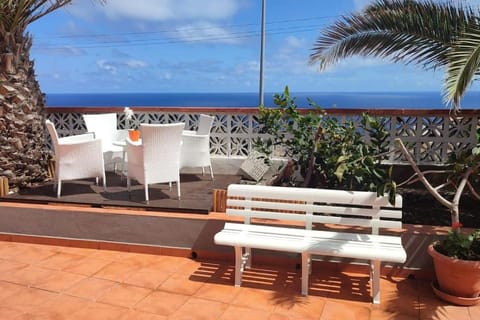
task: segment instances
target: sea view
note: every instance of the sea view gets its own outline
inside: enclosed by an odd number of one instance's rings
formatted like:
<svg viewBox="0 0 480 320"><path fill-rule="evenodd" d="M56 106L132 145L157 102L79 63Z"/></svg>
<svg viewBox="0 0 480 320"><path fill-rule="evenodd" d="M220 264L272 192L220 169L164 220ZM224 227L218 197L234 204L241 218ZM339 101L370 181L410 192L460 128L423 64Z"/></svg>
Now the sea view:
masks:
<svg viewBox="0 0 480 320"><path fill-rule="evenodd" d="M47 107L105 107L118 106L123 107L127 106L190 107L257 107L259 99L258 93L252 92L248 93L80 93L47 94ZM323 108L363 108L412 109L447 109L439 92L314 92L290 93L296 100L297 105L302 108L308 108L308 99L310 98ZM463 109L480 109L480 92L469 92L464 98L461 105ZM264 106L273 106L273 93L265 93Z"/></svg>

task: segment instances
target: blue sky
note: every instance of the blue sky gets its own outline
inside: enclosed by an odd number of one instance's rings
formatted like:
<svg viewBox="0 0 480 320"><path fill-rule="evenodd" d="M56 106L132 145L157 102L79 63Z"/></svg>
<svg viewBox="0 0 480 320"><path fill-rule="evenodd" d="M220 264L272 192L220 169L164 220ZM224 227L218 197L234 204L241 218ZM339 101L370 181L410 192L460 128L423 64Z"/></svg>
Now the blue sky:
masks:
<svg viewBox="0 0 480 320"><path fill-rule="evenodd" d="M31 53L42 90L47 93L184 92L258 92L259 81L261 0L109 0L102 6L92 0L77 0L71 5L57 11L35 22L29 27L34 43ZM371 91L441 91L442 70L426 72L414 66L404 66L379 59L354 57L342 61L321 74L315 66L308 66L308 58L312 47L321 30L340 16L362 9L370 0L319 1L315 0L267 0L266 23L266 42L264 70L264 92L281 92L287 84L294 92ZM477 6L480 0L466 1Z"/></svg>

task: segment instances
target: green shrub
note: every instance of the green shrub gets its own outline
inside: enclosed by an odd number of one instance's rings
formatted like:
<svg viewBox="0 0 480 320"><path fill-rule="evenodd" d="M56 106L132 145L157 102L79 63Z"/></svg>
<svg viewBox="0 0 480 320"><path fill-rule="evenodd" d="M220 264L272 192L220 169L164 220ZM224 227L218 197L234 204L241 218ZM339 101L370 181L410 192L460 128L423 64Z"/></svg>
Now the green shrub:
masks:
<svg viewBox="0 0 480 320"><path fill-rule="evenodd" d="M267 138L255 140L255 148L266 155L267 162L275 148L283 152L282 156L286 157L291 160L303 179L302 185L308 187L322 187L338 189L375 191L380 194L389 193L393 202L396 191L396 184L391 178L391 168L386 169L382 164L388 152L388 132L385 118L372 117L364 113L359 128L356 128L354 122L350 120L342 122L335 116L330 116L314 102L309 100L310 110L303 113L299 112L294 97L290 96L287 86L283 93L274 95L274 103L277 108L266 108L260 105L258 120L261 127L261 133L269 134ZM289 185L299 185L301 182L290 180Z"/></svg>

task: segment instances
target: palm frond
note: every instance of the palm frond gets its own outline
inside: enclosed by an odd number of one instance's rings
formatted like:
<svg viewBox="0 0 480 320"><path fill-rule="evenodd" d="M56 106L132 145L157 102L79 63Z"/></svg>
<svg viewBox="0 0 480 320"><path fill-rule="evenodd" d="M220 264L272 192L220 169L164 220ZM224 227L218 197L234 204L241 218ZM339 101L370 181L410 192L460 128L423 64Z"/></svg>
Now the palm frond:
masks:
<svg viewBox="0 0 480 320"><path fill-rule="evenodd" d="M452 105L454 109L458 109L460 106L460 101L469 86L480 69L480 28L470 30L462 35L454 44L448 55L448 62L446 76L444 83L444 93L443 97L445 102Z"/></svg>
<svg viewBox="0 0 480 320"><path fill-rule="evenodd" d="M477 24L476 16L471 8L456 5L451 2L445 3L437 3L433 1L391 0L378 0L368 7L362 12L343 17L325 30L315 43L310 59L310 63L319 63L320 69L324 69L342 59L354 55L373 56L391 59L395 62L412 63L418 64L427 69L444 65L448 62L446 57L452 42L457 38L459 33L468 27Z"/></svg>

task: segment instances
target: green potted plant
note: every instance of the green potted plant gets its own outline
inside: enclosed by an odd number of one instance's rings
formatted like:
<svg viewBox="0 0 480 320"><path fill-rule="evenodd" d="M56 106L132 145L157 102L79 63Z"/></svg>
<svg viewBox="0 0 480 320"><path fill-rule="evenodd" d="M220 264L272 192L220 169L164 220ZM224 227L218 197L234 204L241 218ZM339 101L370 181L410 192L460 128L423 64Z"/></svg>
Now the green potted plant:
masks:
<svg viewBox="0 0 480 320"><path fill-rule="evenodd" d="M480 230L476 230L472 232L461 232L461 223L454 223L446 238L440 241L435 242L429 246L428 251L433 260L436 277L438 283L433 284L434 291L438 296L447 301L460 305L472 305L477 303L480 299Z"/></svg>

